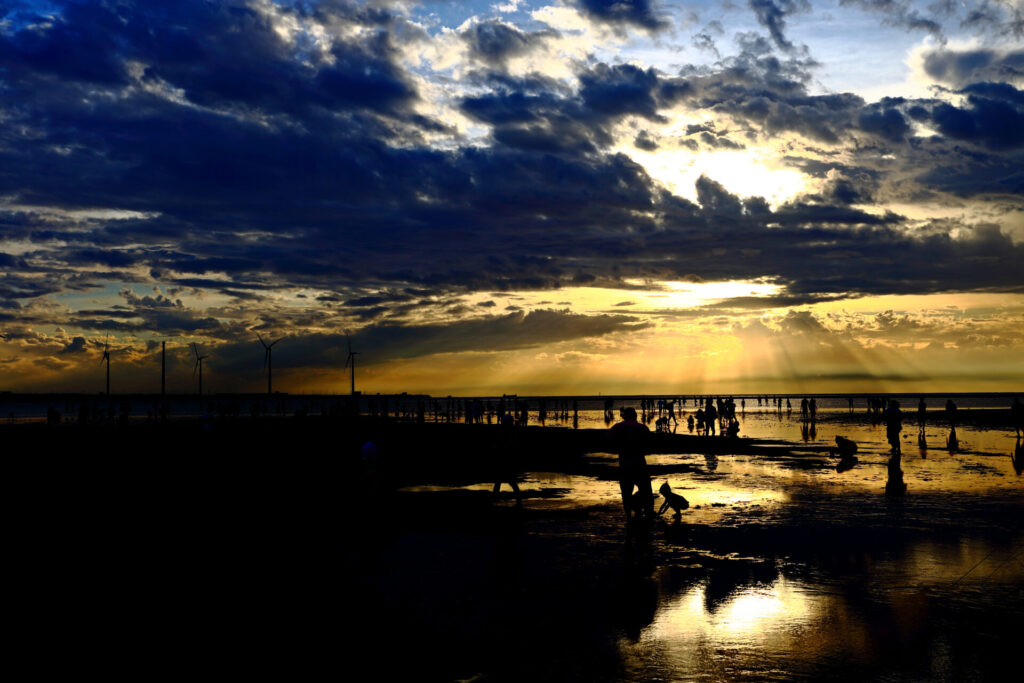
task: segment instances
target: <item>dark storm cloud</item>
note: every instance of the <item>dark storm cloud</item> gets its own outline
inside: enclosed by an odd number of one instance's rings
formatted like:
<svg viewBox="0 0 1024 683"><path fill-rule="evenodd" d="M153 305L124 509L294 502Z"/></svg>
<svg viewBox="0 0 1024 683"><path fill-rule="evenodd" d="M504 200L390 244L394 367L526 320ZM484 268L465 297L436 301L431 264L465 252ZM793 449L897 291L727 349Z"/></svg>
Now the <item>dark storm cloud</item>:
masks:
<svg viewBox="0 0 1024 683"><path fill-rule="evenodd" d="M906 119L898 109L875 105L871 105L860 112L857 118L857 124L860 129L866 132L871 133L889 142L902 142L910 131L910 126Z"/></svg>
<svg viewBox="0 0 1024 683"><path fill-rule="evenodd" d="M955 164L949 164L938 166L917 176L918 182L963 197L999 193L1015 195L1024 195L1024 153L1003 156L981 153L969 154L968 160L957 159Z"/></svg>
<svg viewBox="0 0 1024 683"><path fill-rule="evenodd" d="M634 139L634 146L645 151L653 151L658 149L658 144L650 135L646 130L641 130Z"/></svg>
<svg viewBox="0 0 1024 683"><path fill-rule="evenodd" d="M996 35L1008 36L1010 35L1019 37L1024 35L1024 7L1016 0L985 0L978 6L969 8L962 20L961 25L979 32L990 32Z"/></svg>
<svg viewBox="0 0 1024 683"><path fill-rule="evenodd" d="M806 0L749 0L749 6L753 11L759 23L767 29L776 44L783 49L792 49L794 44L785 37L785 16L798 12L805 12L810 10L810 3Z"/></svg>
<svg viewBox="0 0 1024 683"><path fill-rule="evenodd" d="M977 82L1024 82L1024 49L1008 51L998 51L987 47L968 50L959 50L937 49L927 52L923 59L923 67L926 73L939 82L958 88Z"/></svg>
<svg viewBox="0 0 1024 683"><path fill-rule="evenodd" d="M954 139L970 141L995 150L1016 148L1024 145L1024 92L1006 83L974 83L962 89L961 93L967 95L967 107L959 107L946 103L941 103L932 108L931 119L943 135Z"/></svg>
<svg viewBox="0 0 1024 683"><path fill-rule="evenodd" d="M687 131L693 142L715 147L739 145L731 135L794 133L832 145L855 141L875 157L887 152L928 154L950 141L979 149L937 168L925 182L968 193L982 166L1009 191L1020 191L1019 136L1020 92L1006 85L975 83L962 88L967 101L960 107L929 101L887 100L871 105L851 94L809 95L812 61L796 49L780 60L764 36L742 35L740 54L709 68L692 67L672 76L628 64L587 63L578 67L578 89L536 75L518 78L482 66L472 75L475 94L455 103L491 133L492 146L427 147L423 137L444 127L416 113L416 81L399 66L389 13L341 3L303 11L368 29L322 54L283 39L263 13L226 3L70 5L49 28L0 32L0 52L6 88L0 92L0 196L16 196L20 204L68 209L113 207L145 213L117 218L52 218L30 210L0 213L3 236L31 240L35 250L0 256L0 299L10 301L93 287L116 278L215 291L235 299L267 296L283 287L314 289L329 319L279 316L281 327L374 321L396 340L411 334L394 316L412 315L417 306L457 306L462 316L482 309L451 301L457 295L585 285L645 289L658 279L775 279L794 297L1019 288L1021 249L997 230L964 228L965 238L914 236L901 216L860 209L878 192L880 171L864 166L801 166L820 177L836 169L822 191L772 210L762 197L738 197L707 177L697 182L698 205L665 192L629 156L607 153L623 121L659 122L667 108L681 104L738 122ZM72 322L95 330L198 332L226 340L232 332L208 315L151 298L75 313ZM563 336L594 321L535 313L488 324L546 339L537 321L546 321ZM482 62L495 63L519 50L520 36L498 30L471 38ZM648 3L606 4L603 12L620 23L653 12ZM925 145L911 136L909 119L932 122L942 135ZM668 141L640 132L635 144L647 148ZM103 47L87 66L67 59L63 50L82 59ZM628 323L603 320L592 334ZM248 318L272 322L271 312Z"/></svg>
<svg viewBox="0 0 1024 683"><path fill-rule="evenodd" d="M655 92L659 84L659 77L653 69L644 70L632 65L625 64L612 66L598 64L594 68L579 75L580 91L584 107L591 112L610 117L632 114L638 115L648 119L659 120Z"/></svg>
<svg viewBox="0 0 1024 683"><path fill-rule="evenodd" d="M943 31L941 22L951 16L953 9L940 2L926 6L924 14L920 9L913 7L911 0L839 0L840 5L857 7L861 9L881 15L885 23L911 31L923 31L940 37Z"/></svg>
<svg viewBox="0 0 1024 683"><path fill-rule="evenodd" d="M467 351L499 351L533 347L558 342L646 328L647 324L627 315L600 315L590 316L543 309L527 313L515 312L505 315L458 321L441 325L419 325L405 326L383 325L364 328L354 337L354 343L374 349L375 360Z"/></svg>
<svg viewBox="0 0 1024 683"><path fill-rule="evenodd" d="M217 319L188 308L179 300L175 300L160 294L153 296L139 296L129 290L123 290L120 294L126 304L108 309L77 311L66 323L84 329L127 332L158 332L162 334L190 334L203 333L216 336L224 327Z"/></svg>
<svg viewBox="0 0 1024 683"><path fill-rule="evenodd" d="M128 62L137 60L146 66L142 78L144 83L166 83L183 90L188 100L199 105L216 107L226 103L269 111L294 112L296 108L363 108L387 111L415 95L391 60L390 47L383 37L370 39L360 44L336 43L330 54L333 63L324 61L311 67L296 58L295 49L285 43L266 16L240 3L214 3L184 0L173 3L156 2L110 5L95 3L69 3L46 30L24 30L0 37L0 60L14 85L29 84L39 75L56 77L65 83L84 83L113 86L130 84Z"/></svg>
<svg viewBox="0 0 1024 683"><path fill-rule="evenodd" d="M546 345L554 343L644 329L650 326L631 315L583 315L560 311L543 309L529 312L515 311L507 314L465 319L442 324L400 325L382 323L366 325L353 335L313 334L286 337L275 351L274 360L275 368L313 368L328 365L339 367L344 363L350 339L353 348L365 354L360 360L361 364L378 364L397 359L408 359L444 353L509 351ZM218 367L228 371L252 366L241 358L252 357L252 343L240 340L218 346L217 357L222 359Z"/></svg>
<svg viewBox="0 0 1024 683"><path fill-rule="evenodd" d="M522 31L512 25L496 20L489 20L471 26L462 33L462 38L469 47L472 55L478 59L493 66L503 65L507 59L525 54L548 38L557 37L557 32L548 30L544 31L528 32Z"/></svg>
<svg viewBox="0 0 1024 683"><path fill-rule="evenodd" d="M58 352L61 354L74 354L86 352L86 341L84 337L80 336L77 336L63 348Z"/></svg>
<svg viewBox="0 0 1024 683"><path fill-rule="evenodd" d="M714 214L739 216L742 212L742 204L738 197L730 193L718 182L701 175L696 182L696 190L699 203L705 211Z"/></svg>
<svg viewBox="0 0 1024 683"><path fill-rule="evenodd" d="M741 50L738 55L725 59L714 70L689 68L683 71L685 88L681 89L681 99L692 106L747 121L765 134L770 135L789 132L801 134L813 140L833 144L840 142L848 128L852 127L865 104L862 98L849 93L820 95L809 95L806 85L811 79L811 69L817 64L805 56L791 56L781 60L772 54L771 47L762 37L752 34L743 34L739 36Z"/></svg>
<svg viewBox="0 0 1024 683"><path fill-rule="evenodd" d="M575 96L542 89L531 92L515 87L514 81L486 94L462 99L461 108L468 116L492 126L495 140L509 147L545 152L591 153L612 143L610 127L623 117L631 115L654 121L664 121L658 110L683 98L689 87L682 79L663 78L653 69L644 69L628 64L610 65L599 63L577 74L581 88Z"/></svg>
<svg viewBox="0 0 1024 683"><path fill-rule="evenodd" d="M656 3L649 0L574 0L575 3L587 16L616 27L631 26L653 32L668 28L670 24L657 10Z"/></svg>

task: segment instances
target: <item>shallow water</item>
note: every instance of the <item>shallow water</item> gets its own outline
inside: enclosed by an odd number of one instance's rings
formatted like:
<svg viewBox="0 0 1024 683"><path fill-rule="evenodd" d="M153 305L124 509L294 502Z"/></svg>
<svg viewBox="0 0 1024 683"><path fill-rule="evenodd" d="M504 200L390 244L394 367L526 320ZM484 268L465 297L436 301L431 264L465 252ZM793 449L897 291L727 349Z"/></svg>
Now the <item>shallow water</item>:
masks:
<svg viewBox="0 0 1024 683"><path fill-rule="evenodd" d="M904 432L902 466L908 494L895 498L884 495L890 453L883 426L872 425L861 415L833 417L816 425L817 436L805 445L828 445L840 434L859 442L858 465L838 473L836 459L819 450L801 452L801 422L769 414L744 416L744 426L766 437L795 440L794 449L782 448L777 456L672 454L649 455L655 490L665 480L692 505L677 522L666 512L647 535L626 533L613 454L594 453L587 456L588 473L527 472L521 481L528 524L517 548L530 539L550 541L560 548L554 563L586 585L595 559L585 551L566 549L582 545L614 566L618 561L622 578L612 595L605 589L580 599L619 605L610 626L615 662L577 676L581 663L540 678L559 680L980 680L998 678L1007 666L1015 665L1024 608L1024 478L1015 472L1008 454L1017 442L1012 432L960 427L960 451L945 450L945 430L930 424L925 430L928 448L918 449L915 425ZM564 622L564 629L584 629L554 603L542 605L543 619ZM558 652L559 659L587 661L588 647L568 641ZM510 646L538 649L534 634L515 634ZM513 680L523 671L499 668L483 672L500 680ZM490 481L460 488L479 496L489 496ZM514 512L507 485L496 508ZM515 561L530 566L538 561L518 550ZM415 490L442 494L454 487L433 486Z"/></svg>
<svg viewBox="0 0 1024 683"><path fill-rule="evenodd" d="M973 612L988 612L990 620L977 620L981 629L970 637L988 639L1006 637L1007 620L1022 613L999 607L1009 600L1019 600L1022 572L1007 552L991 555L992 572L984 572L984 593L967 585L950 589L949 583L971 567L961 563L933 566L939 548L912 548L907 554L924 556L927 566L906 567L900 559L881 558L869 575L833 575L814 582L787 577L783 571L774 579L716 588L714 576L678 592L660 594L659 605L651 623L634 639L624 635L619 642L629 679L656 680L747 680L875 677L880 670L886 672L885 678L899 678L902 669L910 679L956 679L972 669L972 655L961 650L962 644L949 643L946 637L963 638L955 629L944 635L945 621L962 618L964 604L957 608L952 603L966 603ZM985 550L984 546L975 548L971 558ZM898 588L880 588L898 582Z"/></svg>

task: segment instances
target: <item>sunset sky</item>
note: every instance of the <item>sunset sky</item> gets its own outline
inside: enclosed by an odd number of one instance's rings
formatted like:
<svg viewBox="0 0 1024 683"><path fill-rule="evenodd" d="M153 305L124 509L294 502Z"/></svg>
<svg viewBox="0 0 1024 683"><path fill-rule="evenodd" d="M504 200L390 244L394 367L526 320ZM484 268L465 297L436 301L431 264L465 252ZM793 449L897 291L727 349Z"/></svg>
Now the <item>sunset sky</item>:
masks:
<svg viewBox="0 0 1024 683"><path fill-rule="evenodd" d="M276 390L348 392L347 338L358 353L357 389L443 394L953 391L1014 391L1024 382L1024 0L749 0L721 3L647 0L347 1L117 1L59 2L4 0L0 10L0 391L102 391L104 344L111 348L111 391L159 391L159 342L169 342L168 390L195 391L189 342L204 352L204 391L223 392L265 389L259 334L273 339Z"/></svg>

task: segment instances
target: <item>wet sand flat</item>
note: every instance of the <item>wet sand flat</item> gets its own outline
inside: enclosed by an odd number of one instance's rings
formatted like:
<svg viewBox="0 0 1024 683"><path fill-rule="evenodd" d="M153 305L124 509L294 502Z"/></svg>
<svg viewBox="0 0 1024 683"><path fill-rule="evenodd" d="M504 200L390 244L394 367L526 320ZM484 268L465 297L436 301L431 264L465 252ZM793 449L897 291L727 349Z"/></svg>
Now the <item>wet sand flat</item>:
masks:
<svg viewBox="0 0 1024 683"><path fill-rule="evenodd" d="M51 586L47 600L82 605L82 629L98 609L125 617L106 638L143 653L154 646L153 632L127 627L160 615L162 643L187 639L278 671L377 670L382 677L421 680L1002 680L1015 664L1024 614L1024 480L1013 465L1014 434L1004 430L964 431L964 441L989 439L999 450L904 447L905 497L886 497L887 455L883 430L858 417L819 421L814 441L781 439L800 424L786 424L769 439L667 438L648 459L656 488L664 480L692 503L677 522L667 513L649 527L626 528L619 498L617 462L601 430L527 427L510 436L495 425L417 425L384 420L252 420L99 427L23 425L4 430L4 441L27 471L17 474L25 501L17 507L30 551L17 555ZM525 499L518 510L507 485L493 498L493 461L498 448L513 448ZM840 473L826 447L837 433L861 439L858 465ZM935 424L924 431L939 443L944 429ZM367 440L375 445L368 463L362 456Z"/></svg>
<svg viewBox="0 0 1024 683"><path fill-rule="evenodd" d="M1016 442L1012 432L962 429L971 445L994 443L1007 450L917 448L915 426L901 462L909 493L897 498L885 496L888 453L884 430L857 417L818 422L818 440L737 448L737 454L659 453L648 457L655 485L667 481L692 504L677 522L668 513L649 529L627 529L620 504L615 455L589 452L560 471L527 470L522 475L523 512L516 510L507 485L496 502L489 481L408 485L392 493L397 512L391 537L360 576L362 596L374 596L363 608L377 615L397 602L421 636L412 668L419 675L440 680L821 680L983 680L1002 677L1014 665L1024 611L1024 482L1010 459ZM859 439L859 464L841 473L823 446L837 433ZM942 426L925 426L926 438L944 446ZM418 530L410 535L400 530L409 522Z"/></svg>

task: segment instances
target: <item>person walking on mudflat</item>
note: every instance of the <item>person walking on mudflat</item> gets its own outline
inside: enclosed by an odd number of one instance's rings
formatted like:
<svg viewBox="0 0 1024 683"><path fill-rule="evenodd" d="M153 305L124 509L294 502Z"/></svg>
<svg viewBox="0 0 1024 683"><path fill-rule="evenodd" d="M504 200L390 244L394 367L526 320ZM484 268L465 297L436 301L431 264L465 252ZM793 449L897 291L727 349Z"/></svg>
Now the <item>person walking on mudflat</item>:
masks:
<svg viewBox="0 0 1024 683"><path fill-rule="evenodd" d="M517 509L522 509L522 495L518 485L519 469L516 462L519 446L514 418L509 412L502 416L501 427L503 431L502 440L495 454L494 471L494 484L492 490L492 494L495 499L499 496L502 483L508 483L514 493Z"/></svg>
<svg viewBox="0 0 1024 683"><path fill-rule="evenodd" d="M887 433L887 439L894 454L901 454L900 438L900 434L902 430L902 413L899 407L898 401L891 399L885 412L885 417Z"/></svg>
<svg viewBox="0 0 1024 683"><path fill-rule="evenodd" d="M650 476L645 457L645 453L650 432L647 426L637 421L636 410L630 406L620 409L621 421L612 426L610 430L613 444L619 458L619 467L620 487L624 509L628 522L633 516L650 520L653 516L653 494ZM632 494L635 486L638 493Z"/></svg>

